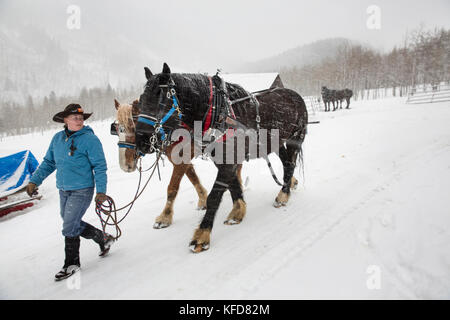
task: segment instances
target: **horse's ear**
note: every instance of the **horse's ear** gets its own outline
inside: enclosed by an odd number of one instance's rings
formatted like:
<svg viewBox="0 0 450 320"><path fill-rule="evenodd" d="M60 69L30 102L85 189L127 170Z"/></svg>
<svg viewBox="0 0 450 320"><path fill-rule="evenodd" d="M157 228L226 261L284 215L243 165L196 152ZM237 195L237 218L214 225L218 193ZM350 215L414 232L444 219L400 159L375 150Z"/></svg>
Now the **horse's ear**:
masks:
<svg viewBox="0 0 450 320"><path fill-rule="evenodd" d="M120 104L115 98L114 101L116 110L118 110L120 106Z"/></svg>
<svg viewBox="0 0 450 320"><path fill-rule="evenodd" d="M151 80L150 79L153 75L149 68L148 67L144 67L145 73L145 77L146 75L147 80Z"/></svg>
<svg viewBox="0 0 450 320"><path fill-rule="evenodd" d="M171 71L169 67L166 63L164 63L162 73L169 74L171 73Z"/></svg>

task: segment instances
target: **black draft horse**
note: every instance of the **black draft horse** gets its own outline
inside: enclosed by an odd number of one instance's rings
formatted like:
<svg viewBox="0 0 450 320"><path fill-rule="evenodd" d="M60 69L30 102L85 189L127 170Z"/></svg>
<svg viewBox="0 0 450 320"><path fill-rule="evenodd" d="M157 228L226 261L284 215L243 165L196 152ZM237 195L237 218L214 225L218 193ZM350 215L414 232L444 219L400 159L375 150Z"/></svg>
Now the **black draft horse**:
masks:
<svg viewBox="0 0 450 320"><path fill-rule="evenodd" d="M338 109L342 109L342 103L344 99L346 100L347 104L346 109L349 109L350 103L350 99L353 95L353 91L347 88L342 90L331 90L329 89L325 86L323 86L321 90L322 99L324 103L325 108L325 112L330 111L330 101L333 105L333 111L336 111Z"/></svg>
<svg viewBox="0 0 450 320"><path fill-rule="evenodd" d="M333 111L337 110L336 109L336 107L335 102L336 104L338 103L337 98L337 94L336 90L331 90L326 87L327 86L322 86L321 95L322 93L322 99L324 103L325 108L325 112L330 111L331 111L330 108L331 108L330 103L334 104L333 105Z"/></svg>
<svg viewBox="0 0 450 320"><path fill-rule="evenodd" d="M336 99L339 109L342 109L342 104L344 99L346 100L347 104L346 109L349 109L350 103L350 98L352 97L353 93L351 89L345 88L347 89L340 90L336 90Z"/></svg>
<svg viewBox="0 0 450 320"><path fill-rule="evenodd" d="M195 122L204 120L207 113L211 106L211 78L202 74L185 74L171 73L169 66L164 63L162 73L154 75L149 69L145 67L147 81L144 91L139 100L141 112L136 129L136 145L138 150L143 153L149 153L149 141L156 142L161 146L168 133L183 126L187 128L194 128ZM283 184L281 190L276 198L276 202L284 206L289 199L292 179L298 158L302 161L302 145L307 130L308 116L306 105L299 94L289 89L279 88L268 93L258 96L259 105L258 112L253 99L244 99L238 103L233 104L233 109L236 120L248 129L258 129L256 118L259 112L259 123L261 129L277 129L277 150L273 150L272 143L267 146L267 153L276 152L281 160L284 168ZM246 212L246 206L243 196L242 188L237 175L238 166L243 163L234 157L235 162L231 163L227 161L222 162L214 161L218 171L216 179L212 189L207 198L207 210L190 243L193 252L200 252L208 249L214 220L224 192L228 189L231 194L233 202L233 209L225 222L227 224L235 224L241 222ZM230 100L248 97L249 93L238 85L225 83L227 92ZM171 97L176 91L177 112L173 112L173 104ZM246 154L246 159L255 158L261 156L259 151L255 154ZM225 144L234 143L234 137L226 139ZM226 148L225 157L230 148ZM164 123L161 127L157 123ZM246 145L245 152L249 150Z"/></svg>

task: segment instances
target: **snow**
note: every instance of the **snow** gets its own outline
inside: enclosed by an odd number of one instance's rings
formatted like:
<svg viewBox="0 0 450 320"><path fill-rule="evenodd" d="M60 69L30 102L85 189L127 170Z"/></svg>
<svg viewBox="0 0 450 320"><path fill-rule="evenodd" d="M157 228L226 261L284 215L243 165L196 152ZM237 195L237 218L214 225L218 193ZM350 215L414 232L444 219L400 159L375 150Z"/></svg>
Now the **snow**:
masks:
<svg viewBox="0 0 450 320"><path fill-rule="evenodd" d="M310 125L304 145L304 180L298 168L295 174L300 181L298 190L293 191L288 206L277 209L271 205L280 188L273 181L263 159L244 164L243 179L249 181L244 194L247 205L247 215L241 224L230 226L222 224L232 207L230 194L226 193L216 217L209 250L195 255L189 249L188 244L204 212L196 210L197 196L188 179L184 178L174 207L174 224L158 231L152 228L155 218L163 209L172 168L168 161L161 169L162 182L155 177L121 225L123 235L112 247L109 256L102 258L97 257L98 247L91 241L82 239L80 252L82 268L79 274L57 284L52 278L63 264L64 255L58 194L55 185L55 174L51 175L40 188L44 198L24 214L0 220L0 299L304 299L450 299L450 293L450 151L450 102L411 105L405 104L405 98L388 99L352 102L352 109L326 113L318 111L312 120L321 120L320 124ZM109 121L90 123L102 141L108 161L108 194L114 198L118 207L130 201L136 189L139 174L121 172L118 161L117 137L109 135ZM40 162L55 130L44 133L6 138L1 143L0 156L29 148ZM195 159L194 163L202 184L210 190L217 170L210 161ZM85 216L85 221L100 226L92 205ZM271 156L272 165L280 177L282 170L280 160ZM151 165L154 156L145 156L144 167Z"/></svg>

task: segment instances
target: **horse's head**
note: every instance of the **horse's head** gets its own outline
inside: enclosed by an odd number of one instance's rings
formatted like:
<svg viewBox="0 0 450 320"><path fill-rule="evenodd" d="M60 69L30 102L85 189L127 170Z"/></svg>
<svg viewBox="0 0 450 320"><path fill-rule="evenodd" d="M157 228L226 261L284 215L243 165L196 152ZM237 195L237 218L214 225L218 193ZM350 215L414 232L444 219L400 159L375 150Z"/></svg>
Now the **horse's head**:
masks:
<svg viewBox="0 0 450 320"><path fill-rule="evenodd" d="M165 145L169 144L171 132L179 126L181 117L181 113L176 95L175 84L172 78L170 69L166 63L164 63L162 73L154 75L147 67L144 68L147 81L144 92L140 97L140 106L141 110L136 127L136 142L137 150L142 153L151 153L163 150Z"/></svg>
<svg viewBox="0 0 450 320"><path fill-rule="evenodd" d="M115 107L117 111L116 120L111 126L111 134L120 136L118 144L119 148L119 161L121 169L126 172L133 172L136 168L136 162L137 156L135 140L135 136L136 128L135 121L140 112L139 107L139 101L135 100L132 105L126 104L121 104L115 99Z"/></svg>

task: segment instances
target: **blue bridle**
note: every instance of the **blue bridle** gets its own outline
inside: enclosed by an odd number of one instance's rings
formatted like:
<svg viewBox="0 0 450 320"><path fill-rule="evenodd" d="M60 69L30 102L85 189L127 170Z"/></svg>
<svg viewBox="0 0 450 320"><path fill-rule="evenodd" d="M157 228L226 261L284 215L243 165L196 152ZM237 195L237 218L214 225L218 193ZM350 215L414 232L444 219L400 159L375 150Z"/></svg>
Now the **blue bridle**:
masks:
<svg viewBox="0 0 450 320"><path fill-rule="evenodd" d="M168 87L167 96L172 99L172 106L168 112L164 115L160 121L153 117L148 115L140 114L137 121L153 126L155 129L155 133L161 133L161 140L164 142L166 139L166 133L163 127L164 123L169 119L170 119L174 112L177 111L179 119L181 120L182 116L176 96L175 88L171 88L171 85L162 85L159 87ZM159 106L161 103L163 92L161 92Z"/></svg>

